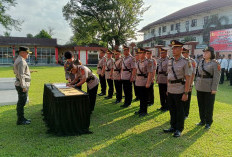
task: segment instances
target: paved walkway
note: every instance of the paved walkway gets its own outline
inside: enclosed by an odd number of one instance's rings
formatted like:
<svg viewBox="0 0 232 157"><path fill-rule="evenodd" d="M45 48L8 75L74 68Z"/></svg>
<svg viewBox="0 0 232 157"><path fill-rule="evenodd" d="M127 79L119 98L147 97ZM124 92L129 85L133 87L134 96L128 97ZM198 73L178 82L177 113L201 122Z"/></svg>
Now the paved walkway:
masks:
<svg viewBox="0 0 232 157"><path fill-rule="evenodd" d="M0 78L0 106L9 105L13 105L17 104L18 98L17 92L14 85L15 79L16 78Z"/></svg>

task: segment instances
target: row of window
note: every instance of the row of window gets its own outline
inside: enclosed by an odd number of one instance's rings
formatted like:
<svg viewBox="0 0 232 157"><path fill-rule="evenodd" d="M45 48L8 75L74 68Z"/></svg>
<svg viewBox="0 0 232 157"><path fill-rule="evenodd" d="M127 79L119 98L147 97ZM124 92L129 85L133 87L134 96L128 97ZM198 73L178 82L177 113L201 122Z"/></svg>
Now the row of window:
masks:
<svg viewBox="0 0 232 157"><path fill-rule="evenodd" d="M191 27L197 27L198 25L198 20L196 19L192 19L191 21L186 21L185 24L186 31L189 31L190 26L190 22L191 22ZM180 21L179 23L173 24L170 25L170 30L172 31L176 30L178 33L180 30L180 24L181 26ZM212 15L210 16L205 16L204 19L204 25L205 27L208 23L210 18L218 17L218 15ZM161 26L163 27L159 27L158 31L159 37L162 33L166 33L167 31L167 26ZM150 34L155 35L156 30L155 29L154 27L153 29L149 30L148 34L149 33L152 33Z"/></svg>

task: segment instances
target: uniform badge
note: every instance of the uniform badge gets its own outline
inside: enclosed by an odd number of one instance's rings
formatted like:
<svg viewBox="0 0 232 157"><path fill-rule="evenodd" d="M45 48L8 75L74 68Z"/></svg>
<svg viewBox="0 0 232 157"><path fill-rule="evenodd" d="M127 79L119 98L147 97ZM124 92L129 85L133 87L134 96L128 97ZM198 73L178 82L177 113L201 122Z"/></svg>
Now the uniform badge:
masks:
<svg viewBox="0 0 232 157"><path fill-rule="evenodd" d="M219 72L221 69L221 65L219 63L217 67L218 69Z"/></svg>
<svg viewBox="0 0 232 157"><path fill-rule="evenodd" d="M188 63L190 69L192 66L192 65L190 61Z"/></svg>
<svg viewBox="0 0 232 157"><path fill-rule="evenodd" d="M175 41L172 41L172 45L175 45Z"/></svg>
<svg viewBox="0 0 232 157"><path fill-rule="evenodd" d="M193 60L192 65L194 69L196 66L196 64Z"/></svg>

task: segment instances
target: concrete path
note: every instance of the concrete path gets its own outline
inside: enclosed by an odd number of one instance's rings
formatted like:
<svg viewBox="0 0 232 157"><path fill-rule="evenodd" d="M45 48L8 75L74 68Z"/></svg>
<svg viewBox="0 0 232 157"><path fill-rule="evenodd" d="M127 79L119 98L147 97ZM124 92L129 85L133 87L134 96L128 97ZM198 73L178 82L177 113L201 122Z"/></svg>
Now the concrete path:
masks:
<svg viewBox="0 0 232 157"><path fill-rule="evenodd" d="M9 105L13 105L17 104L18 98L17 92L15 88L14 81L15 83L15 78L0 78L0 106Z"/></svg>

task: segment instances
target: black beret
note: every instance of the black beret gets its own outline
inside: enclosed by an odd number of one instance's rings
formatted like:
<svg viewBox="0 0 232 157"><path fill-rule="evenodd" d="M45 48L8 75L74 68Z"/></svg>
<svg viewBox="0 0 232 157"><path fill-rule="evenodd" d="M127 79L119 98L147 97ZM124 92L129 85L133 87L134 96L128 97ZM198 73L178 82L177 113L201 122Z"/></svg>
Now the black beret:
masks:
<svg viewBox="0 0 232 157"><path fill-rule="evenodd" d="M71 59L73 57L73 53L71 51L67 51L66 53L65 51L64 57L67 59Z"/></svg>

